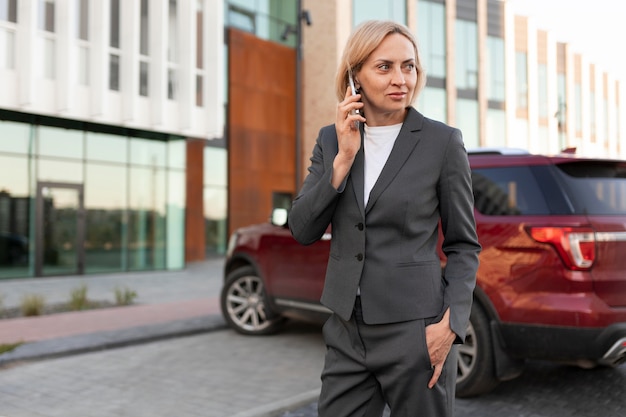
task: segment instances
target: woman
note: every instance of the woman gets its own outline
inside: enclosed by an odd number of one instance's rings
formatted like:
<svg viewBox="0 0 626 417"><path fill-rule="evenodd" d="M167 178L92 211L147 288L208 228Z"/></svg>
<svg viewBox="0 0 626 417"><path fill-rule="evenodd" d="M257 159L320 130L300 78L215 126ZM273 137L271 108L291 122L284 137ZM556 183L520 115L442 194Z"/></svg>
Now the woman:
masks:
<svg viewBox="0 0 626 417"><path fill-rule="evenodd" d="M460 131L424 117L411 106L425 82L425 75L419 60L416 41L405 26L389 21L368 21L358 26L348 40L338 71L336 85L339 102L334 125L321 128L312 156L308 174L290 212L289 225L295 239L306 245L317 241L332 224L332 239L322 301L333 313L324 326L323 333L327 347L318 412L321 417L380 416L387 402L394 417L452 416L456 373L456 355L453 343L462 343L468 323L480 247L476 237L469 166ZM447 264L443 273L437 250L439 222L444 236L442 249L447 256ZM358 94L352 95L349 85L351 74Z"/></svg>

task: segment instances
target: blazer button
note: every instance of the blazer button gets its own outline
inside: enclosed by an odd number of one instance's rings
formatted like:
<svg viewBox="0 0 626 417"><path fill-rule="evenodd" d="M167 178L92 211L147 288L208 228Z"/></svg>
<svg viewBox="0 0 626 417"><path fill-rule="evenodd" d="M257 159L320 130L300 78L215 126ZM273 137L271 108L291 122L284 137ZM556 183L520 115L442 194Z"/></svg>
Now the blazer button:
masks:
<svg viewBox="0 0 626 417"><path fill-rule="evenodd" d="M362 261L364 257L362 253L360 253L356 255L356 257L358 261Z"/></svg>
<svg viewBox="0 0 626 417"><path fill-rule="evenodd" d="M363 231L364 229L364 225L363 223L359 223L356 225L359 231Z"/></svg>

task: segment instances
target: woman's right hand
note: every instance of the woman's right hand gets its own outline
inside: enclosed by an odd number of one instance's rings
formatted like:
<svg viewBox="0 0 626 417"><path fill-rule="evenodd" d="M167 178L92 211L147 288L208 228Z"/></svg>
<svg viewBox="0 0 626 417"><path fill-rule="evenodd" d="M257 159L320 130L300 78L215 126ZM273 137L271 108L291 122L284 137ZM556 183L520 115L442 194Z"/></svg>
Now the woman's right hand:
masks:
<svg viewBox="0 0 626 417"><path fill-rule="evenodd" d="M360 93L352 96L350 87L348 86L344 100L337 105L336 120L335 124L338 141L338 153L335 158L333 166L334 171L333 176L332 183L337 189L345 178L351 167L355 157L361 146L361 139L359 123L363 123L367 120L361 114L354 111L363 109L363 103L359 101L361 97Z"/></svg>

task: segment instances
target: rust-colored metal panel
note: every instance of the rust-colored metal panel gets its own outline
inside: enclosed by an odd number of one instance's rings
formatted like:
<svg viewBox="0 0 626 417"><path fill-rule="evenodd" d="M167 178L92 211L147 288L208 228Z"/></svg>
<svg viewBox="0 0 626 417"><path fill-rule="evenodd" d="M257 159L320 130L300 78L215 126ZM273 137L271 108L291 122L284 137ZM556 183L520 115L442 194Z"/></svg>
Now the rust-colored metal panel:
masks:
<svg viewBox="0 0 626 417"><path fill-rule="evenodd" d="M296 90L296 51L276 43L260 39L251 34L230 28L228 32L228 77L229 81L228 120L228 177L229 233L239 227L267 220L272 211L272 192L295 193Z"/></svg>
<svg viewBox="0 0 626 417"><path fill-rule="evenodd" d="M185 258L186 262L201 260L205 259L205 225L203 201L203 181L204 151L205 141L197 139L188 139L186 146L186 156L187 160L186 175L186 204L185 227Z"/></svg>

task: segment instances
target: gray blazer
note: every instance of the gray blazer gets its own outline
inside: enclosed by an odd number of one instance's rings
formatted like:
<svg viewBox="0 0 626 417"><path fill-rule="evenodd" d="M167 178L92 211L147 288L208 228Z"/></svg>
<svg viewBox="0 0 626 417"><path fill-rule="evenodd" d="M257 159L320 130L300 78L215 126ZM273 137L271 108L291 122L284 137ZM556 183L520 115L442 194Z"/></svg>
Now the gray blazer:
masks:
<svg viewBox="0 0 626 417"><path fill-rule="evenodd" d="M306 246L321 238L328 226L332 224L332 240L321 302L346 321L350 318L359 286L364 320L367 324L380 324L438 317L450 306L450 326L458 337L457 342L464 340L470 313L480 246L477 240L473 210L473 196L469 165L460 130L427 118L411 107L389 157L364 208L364 153L361 145L348 177L337 191L331 184L333 160L339 149L334 125L323 127L316 142L307 175L300 192L294 201L289 217L289 227L295 239ZM444 234L443 250L448 258L443 274L437 250L439 220Z"/></svg>

